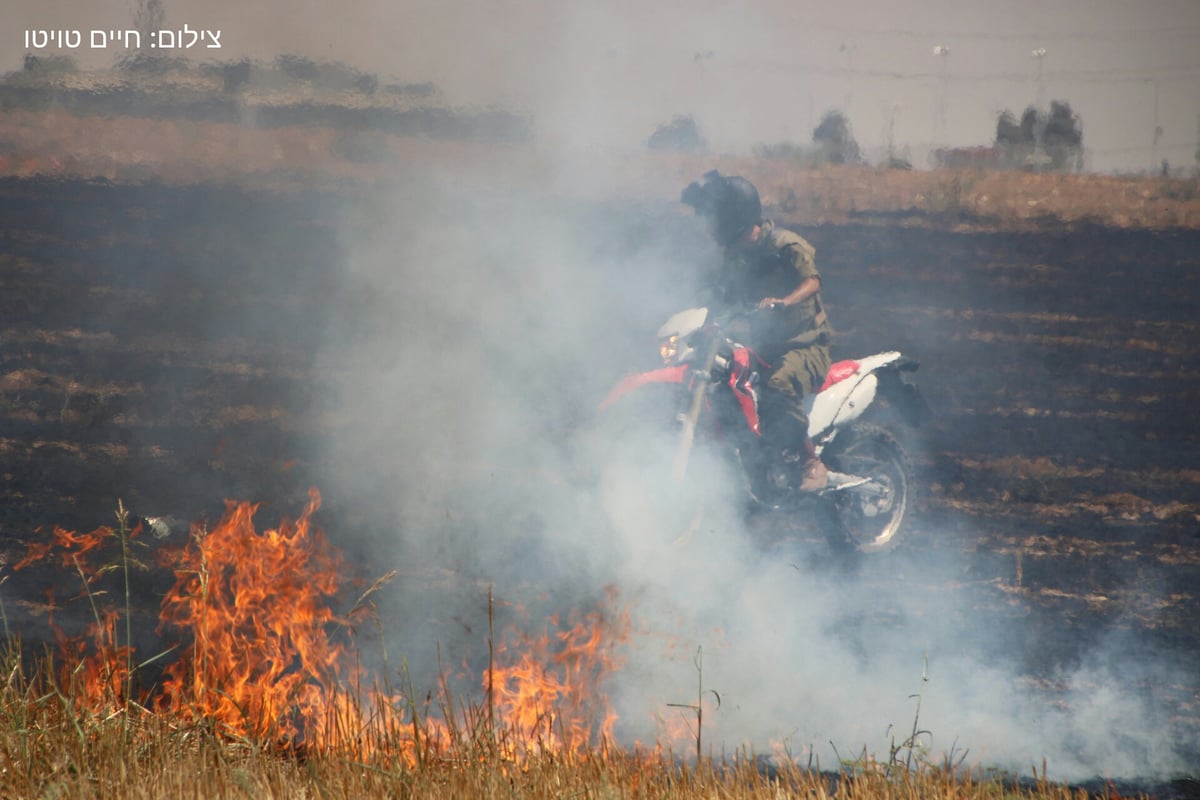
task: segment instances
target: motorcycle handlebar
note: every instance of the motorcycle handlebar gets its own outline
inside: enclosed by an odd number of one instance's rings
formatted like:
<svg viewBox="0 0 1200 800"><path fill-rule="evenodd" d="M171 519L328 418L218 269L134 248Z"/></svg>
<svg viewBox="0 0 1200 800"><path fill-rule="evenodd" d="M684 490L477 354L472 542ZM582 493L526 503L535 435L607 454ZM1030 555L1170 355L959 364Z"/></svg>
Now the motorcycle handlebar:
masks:
<svg viewBox="0 0 1200 800"><path fill-rule="evenodd" d="M760 314L772 312L787 307L781 303L772 303L762 307L755 305L745 305L736 307L714 314L714 320L719 326L724 327L736 322L751 319Z"/></svg>

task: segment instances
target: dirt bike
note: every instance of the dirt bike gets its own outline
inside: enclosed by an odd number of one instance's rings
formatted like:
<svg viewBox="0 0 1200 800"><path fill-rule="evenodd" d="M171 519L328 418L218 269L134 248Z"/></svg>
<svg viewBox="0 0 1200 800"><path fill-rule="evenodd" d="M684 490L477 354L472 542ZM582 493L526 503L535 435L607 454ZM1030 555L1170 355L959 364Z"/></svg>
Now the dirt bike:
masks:
<svg viewBox="0 0 1200 800"><path fill-rule="evenodd" d="M610 414L623 405L644 418L662 411L664 404L679 432L671 472L676 483L684 483L696 438L713 443L738 468L751 509L813 515L826 538L836 550L870 553L891 549L901 540L913 508L915 483L910 457L890 428L897 418L916 428L929 410L913 379L919 362L893 351L833 363L819 391L807 398L808 433L829 472L828 486L817 492L803 492L798 489L807 452L795 452L773 444L760 430L760 386L770 366L732 332L755 312L743 311L721 316L699 307L675 313L657 332L663 366L623 378L600 403L602 413Z"/></svg>

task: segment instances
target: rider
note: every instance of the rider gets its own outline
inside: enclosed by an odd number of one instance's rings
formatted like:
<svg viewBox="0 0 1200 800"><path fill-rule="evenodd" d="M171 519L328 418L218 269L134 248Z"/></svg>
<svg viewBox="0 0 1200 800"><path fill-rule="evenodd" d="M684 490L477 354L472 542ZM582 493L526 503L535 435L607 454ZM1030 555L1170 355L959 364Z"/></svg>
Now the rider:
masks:
<svg viewBox="0 0 1200 800"><path fill-rule="evenodd" d="M829 343L832 333L820 296L821 279L814 263L815 249L807 240L762 218L761 200L754 184L739 176L724 176L714 169L682 190L681 201L707 220L710 232L725 254L719 269L709 276L705 286L717 306L755 306L763 312L755 315L751 325L751 343L771 368L759 408L764 432L783 446L787 460L803 460L801 491L817 491L827 486L828 474L808 436L808 418L803 406L804 397L817 391L831 365Z"/></svg>

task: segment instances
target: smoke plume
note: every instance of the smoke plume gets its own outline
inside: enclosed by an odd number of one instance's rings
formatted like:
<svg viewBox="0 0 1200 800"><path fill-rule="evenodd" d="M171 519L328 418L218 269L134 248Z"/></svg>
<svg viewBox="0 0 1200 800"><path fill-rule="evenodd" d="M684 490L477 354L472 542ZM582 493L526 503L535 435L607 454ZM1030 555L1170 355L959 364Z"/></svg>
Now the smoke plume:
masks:
<svg viewBox="0 0 1200 800"><path fill-rule="evenodd" d="M741 513L737 479L716 457L697 451L684 498L663 488L674 443L664 432L661 463L621 462L623 441L596 433L596 402L622 373L654 363L653 332L668 313L692 303L697 265L716 257L700 226L671 201L648 207L569 201L542 185L491 186L431 180L361 199L343 216L340 233L349 246L347 304L321 353L322 362L342 376L331 404L344 421L325 456L324 484L345 501L344 518L364 532L371 563L400 565L401 583L384 614L390 639L419 679L433 681L440 657L451 663L480 659L489 587L502 599L501 622L510 622L517 604L541 614L592 606L609 586L632 613L636 633L624 647L627 662L609 685L620 715L617 731L626 744L696 727L692 705L704 704L704 750L731 755L743 746L834 767L838 758L888 760L896 752L1024 771L1046 759L1053 777L1168 776L1184 769L1152 700L1125 689L1169 661L1126 657L1129 643L1099 642L1048 689L1024 677L1021 619L983 610L989 600L961 581L969 555L925 542L851 566L832 561L819 538L789 534L787 521L748 521Z"/></svg>

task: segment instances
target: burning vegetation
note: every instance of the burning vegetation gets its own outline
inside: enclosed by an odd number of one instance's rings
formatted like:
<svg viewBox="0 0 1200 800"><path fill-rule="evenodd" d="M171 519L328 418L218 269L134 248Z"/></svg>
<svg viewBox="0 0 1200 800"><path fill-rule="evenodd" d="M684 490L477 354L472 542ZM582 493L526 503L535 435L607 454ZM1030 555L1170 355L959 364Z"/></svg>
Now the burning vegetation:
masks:
<svg viewBox="0 0 1200 800"><path fill-rule="evenodd" d="M174 509L237 493L274 502L299 481L326 486L331 508L341 495L318 470L276 468L274 460L321 451L327 419L300 411L314 385L343 384L357 372L305 367L322 307L343 311L324 276L337 276L320 203L206 189L11 182L6 187L17 288L6 304L14 356L3 381L10 438L3 440L13 549L0 555L13 632L41 633L49 610L63 634L52 655L9 654L0 666L0 797L119 796L576 796L1001 795L962 781L963 770L922 759L910 771L887 757L783 758L765 767L750 753L721 751L719 730L750 685L761 702L741 713L776 717L823 742L848 739L837 720L879 719L878 698L906 696L912 684L891 681L852 708L838 640L768 615L751 637L734 628L727 659L756 665L732 680L704 676L727 700L718 712L704 705L702 758L696 759L700 708L662 709L664 746L624 749L626 726L655 703L697 700L691 679L666 670L630 711L626 689L645 680L646 648L636 646L617 600L651 604L631 592L548 619L540 611L511 629L509 607L499 601L495 635L475 624L465 663L456 651L435 684L430 663L415 664L413 688L401 660L370 643L373 604L424 620L414 604L382 600L407 582L357 584L315 527L316 509L271 531L255 531L253 505L234 505L222 524L196 530L172 551L126 520L95 535L51 530L33 550L15 550L35 524L65 514L76 531L88 530L114 481L147 499L166 487ZM1158 279L1178 275L1193 238L1089 228L1077 235L995 236L881 225L813 229L847 302L842 317L859 341L877 341L903 325L936 365L949 403L932 439L928 468L938 526L932 550L961 554L964 572L861 582L872 598L919 594L939 609L902 630L922 634L933 616L955 629L994 632L1016 618L1037 678L1110 625L1124 624L1121 573L1137 571L1137 613L1189 653L1192 594L1155 595L1155 585L1184 586L1191 575L1186 413L1195 383L1175 369L1190 332L1187 285ZM1152 696L1168 710L1161 740L1192 743L1194 682L1158 680ZM1130 749L1128 704L1080 723L1115 742L1096 758ZM1018 752L1042 753L1059 728L1018 717L1005 736ZM853 208L852 173L832 173L808 189ZM997 197L991 175L966 178L951 198ZM277 290L278 271L255 271L258 263L299 265L293 294ZM368 525L339 515L336 541L359 544ZM701 579L688 602L724 601L733 595ZM179 271L158 268L162 251L197 254ZM976 713L975 699L952 691L949 716ZM1112 290L1131 273L1147 288L1135 300ZM518 543L496 536L516 569L529 570ZM414 570L435 570L416 547L400 551ZM80 328L79 310L100 297L104 313ZM310 621L274 622L276 612L309 609ZM922 722L942 735L948 720L923 711ZM868 628L896 628L891 605ZM890 193L890 175L870 177L871 191ZM1026 177L1051 203L1048 175ZM251 330L243 324L248 303L264 309ZM831 667L805 673L794 652ZM163 225L161 239L143 235L146 218ZM1025 308L1032 295L1054 300L1046 310ZM866 300L849 289L856 281L876 288ZM397 509L384 502L378 517L390 523ZM744 646L787 639L794 648ZM963 740L980 760L980 735ZM985 726L1009 722L983 709ZM1136 454L1114 469L1114 451ZM615 724L608 693L622 700ZM575 655L597 640L591 661ZM1032 761L1005 761L1024 772Z"/></svg>
<svg viewBox="0 0 1200 800"><path fill-rule="evenodd" d="M334 610L351 586L346 564L313 521L321 500L314 488L300 517L260 532L253 521L258 505L231 501L214 529L193 525L184 546L158 548L157 569L169 569L175 579L161 600L157 631L165 648L146 659L134 644L134 580L148 570L143 529L119 506L116 524L82 534L56 527L43 542L31 543L12 571L44 569L59 577L46 595L57 646L33 664L4 620L7 642L0 700L0 797L61 796L211 797L260 791L271 797L317 792L323 797L387 796L594 796L771 798L789 796L906 797L990 797L1085 798L1087 793L1039 779L1016 783L991 775L979 779L952 758L936 765L921 752L914 719L914 739L894 746L887 762L863 755L828 774L812 758L803 766L785 751L766 759L748 750L716 756L700 749L701 705L689 706L697 725L674 724L654 746L621 749L612 732L617 719L605 686L623 664L620 651L634 633L631 617L612 588L595 608L547 618L539 634L509 629L496 640L489 592L488 664L478 677L482 700L456 693L456 679L443 672L438 692L423 696L392 686L386 669L369 670L355 641L356 625L371 617L374 596L396 573L378 579L341 615ZM73 636L52 616L69 614L82 602L93 620ZM72 594L61 585L69 574L80 589ZM676 757L696 747L695 760Z"/></svg>
<svg viewBox="0 0 1200 800"><path fill-rule="evenodd" d="M437 703L392 688L388 676L367 668L354 636L356 624L370 617L373 596L395 573L377 581L342 615L334 610L352 584L346 564L312 519L321 502L315 488L297 520L284 519L277 529L255 530L256 504L232 501L212 531L194 524L185 545L160 551L158 565L173 572L174 582L162 598L156 630L163 644L160 654L145 659L132 643L131 571L144 572L142 525L130 527L126 511L119 510L117 527L100 527L85 535L55 527L47 541L34 543L13 569L18 572L40 565L69 570L83 591L62 607L55 603L63 588L48 591L51 625L56 637L55 669L43 678L71 698L74 711L97 717L154 713L182 729L202 727L219 740L250 742L284 753L343 752L388 754L412 765L428 758L441 758L487 740L504 761L523 763L537 753L565 759L611 743L616 716L603 691L603 682L621 664L617 649L630 633L629 613L615 613L616 593L608 593L606 607L549 618L539 636L508 630L495 644L489 631L488 665L479 678L487 701L478 707L456 700L455 679L444 675ZM79 634L69 635L53 618L54 612L74 612L76 601L85 601L92 620Z"/></svg>

